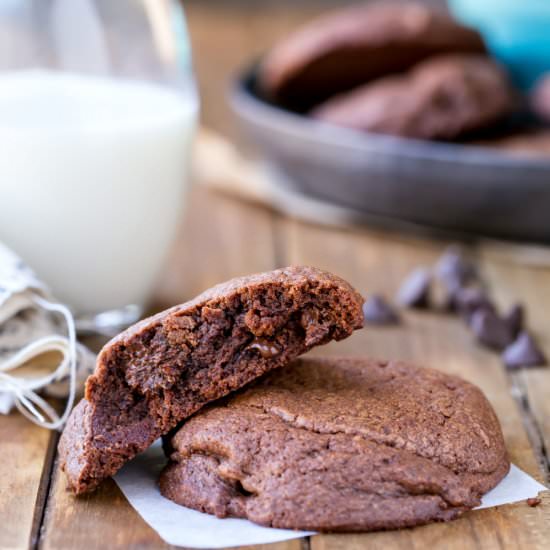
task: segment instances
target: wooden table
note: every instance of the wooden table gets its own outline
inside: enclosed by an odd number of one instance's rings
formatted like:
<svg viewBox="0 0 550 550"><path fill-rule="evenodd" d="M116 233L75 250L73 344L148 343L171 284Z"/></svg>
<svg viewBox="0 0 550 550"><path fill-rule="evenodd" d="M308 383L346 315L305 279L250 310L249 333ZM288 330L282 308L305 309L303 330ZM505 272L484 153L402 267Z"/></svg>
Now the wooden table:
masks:
<svg viewBox="0 0 550 550"><path fill-rule="evenodd" d="M198 187L193 193L181 237L165 278L160 282L158 297L164 302L181 302L208 286L231 277L291 264L312 264L341 274L364 293L375 291L393 295L403 277L418 264L431 265L447 243L400 237L365 229L332 229L309 225ZM17 414L0 418L0 549L35 547L54 550L73 549L163 548L167 547L130 506L112 481L106 482L96 494L75 500L67 491L56 462L56 434L39 429ZM401 358L463 376L483 388L501 420L512 461L542 482L549 482L547 450L550 446L550 369L535 369L509 374L502 367L496 355L478 347L460 321L439 313L406 313L404 325L394 328L360 330L347 340L321 348L316 353L336 355L367 354L371 356ZM390 548L550 548L550 493L544 493L542 505L532 509L525 502L469 513L455 522L393 532L358 535L319 535L307 540L273 545L273 550L323 549ZM500 305L506 306L519 296L529 307L529 322L550 356L550 269L519 265L481 247L469 249L479 261Z"/></svg>
<svg viewBox="0 0 550 550"><path fill-rule="evenodd" d="M186 300L207 287L231 277L291 264L310 264L337 272L364 293L375 291L393 296L402 278L418 264L431 265L448 243L387 234L362 228L336 229L307 224L199 187L192 194L185 222L165 276L158 284L157 303L165 305ZM67 491L56 461L57 434L40 429L15 413L0 420L0 550L32 547L55 550L74 549L162 549L167 547L129 505L112 480L106 482L96 494L75 500ZM500 417L512 461L540 481L549 483L550 419L550 369L534 369L507 374L494 354L478 347L459 320L433 313L406 313L404 324L396 328L361 330L345 341L317 350L317 354L344 355L366 354L386 358L400 358L460 375L482 387ZM419 548L521 548L526 550L550 548L550 494L546 491L541 505L532 509L525 502L468 513L455 522L399 531L358 535L321 535L271 546L272 550L387 548ZM316 8L311 4L285 12L277 1L263 11L252 1L244 9L231 11L235 2L186 2L196 51L207 120L214 126L232 132L227 111L222 101L224 75L269 43L284 29L309 16ZM470 246L470 253L477 258L500 306L505 307L520 298L528 307L530 325L550 357L550 267L532 266L486 246Z"/></svg>

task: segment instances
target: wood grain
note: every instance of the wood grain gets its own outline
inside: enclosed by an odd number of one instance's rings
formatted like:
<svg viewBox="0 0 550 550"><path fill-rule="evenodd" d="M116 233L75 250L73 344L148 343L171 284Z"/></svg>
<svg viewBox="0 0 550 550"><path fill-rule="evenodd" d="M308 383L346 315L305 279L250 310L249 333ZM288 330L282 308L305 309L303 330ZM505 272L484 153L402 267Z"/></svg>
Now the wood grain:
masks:
<svg viewBox="0 0 550 550"><path fill-rule="evenodd" d="M523 391L528 409L525 413L530 414L535 424L535 431L533 444L537 446L541 461L546 468L547 474L547 481L550 482L550 476L548 473L550 470L550 371L538 370L525 370L517 376L522 378L523 386Z"/></svg>
<svg viewBox="0 0 550 550"><path fill-rule="evenodd" d="M46 510L39 547L49 550L84 548L92 550L109 548L115 550L127 548L166 549L171 547L163 542L154 530L149 527L130 506L113 481L108 479L94 495L76 498L66 490L66 483L63 475L56 464Z"/></svg>
<svg viewBox="0 0 550 550"><path fill-rule="evenodd" d="M496 255L484 249L480 255L482 266L498 303L504 310L516 302L524 303L527 313L527 328L535 337L550 362L550 277L550 265L538 254L536 263L519 262L505 255ZM546 474L546 480L550 482L550 464L549 460L550 438L550 365L545 368L524 369L520 372L512 373L510 377L513 385L514 393L523 412L524 421L539 461ZM546 257L550 256L547 251Z"/></svg>
<svg viewBox="0 0 550 550"><path fill-rule="evenodd" d="M41 515L47 489L56 435L31 423L16 411L7 416L0 415L0 452L1 456L0 477L0 546L1 550L22 549L29 547L38 532L41 521Z"/></svg>

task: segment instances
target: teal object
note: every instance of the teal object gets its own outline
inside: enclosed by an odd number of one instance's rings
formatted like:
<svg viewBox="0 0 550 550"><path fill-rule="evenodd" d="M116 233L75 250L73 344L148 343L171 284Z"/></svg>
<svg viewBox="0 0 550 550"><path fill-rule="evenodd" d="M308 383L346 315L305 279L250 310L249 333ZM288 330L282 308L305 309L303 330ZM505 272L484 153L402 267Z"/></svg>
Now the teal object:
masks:
<svg viewBox="0 0 550 550"><path fill-rule="evenodd" d="M492 54L507 67L514 81L520 88L527 89L531 88L541 75L550 71L550 0L449 0L449 6L455 17L464 23L479 30Z"/></svg>

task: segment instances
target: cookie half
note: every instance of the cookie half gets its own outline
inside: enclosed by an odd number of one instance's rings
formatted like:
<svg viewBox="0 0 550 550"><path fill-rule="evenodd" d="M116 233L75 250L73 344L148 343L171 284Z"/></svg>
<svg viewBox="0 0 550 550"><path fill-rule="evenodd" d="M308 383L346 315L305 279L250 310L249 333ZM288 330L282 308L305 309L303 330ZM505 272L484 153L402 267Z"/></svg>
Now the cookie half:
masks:
<svg viewBox="0 0 550 550"><path fill-rule="evenodd" d="M123 464L208 402L222 397L268 371L282 366L314 346L345 338L363 325L362 298L344 279L312 267L293 267L236 279L210 289L193 300L138 323L108 343L99 355L95 372L87 381L85 397L72 412L59 443L60 463L75 494L91 491L105 478L113 475Z"/></svg>
<svg viewBox="0 0 550 550"><path fill-rule="evenodd" d="M434 55L452 52L485 53L485 47L479 34L475 31L460 25L444 12L413 2L388 2L384 1L349 7L320 17L301 27L278 44L267 54L260 67L259 84L264 94L274 101L298 111L304 111L335 94L351 89L374 79L407 70L420 61Z"/></svg>
<svg viewBox="0 0 550 550"><path fill-rule="evenodd" d="M479 504L481 496L496 485L508 473L509 463L499 423L491 406L478 388L456 377L398 362L379 362L362 358L348 359L301 359L283 370L271 373L250 387L220 403L208 407L186 422L173 437L170 463L161 474L160 487L163 495L179 504L222 517L241 517L271 527L327 531L364 531L405 527L454 518Z"/></svg>

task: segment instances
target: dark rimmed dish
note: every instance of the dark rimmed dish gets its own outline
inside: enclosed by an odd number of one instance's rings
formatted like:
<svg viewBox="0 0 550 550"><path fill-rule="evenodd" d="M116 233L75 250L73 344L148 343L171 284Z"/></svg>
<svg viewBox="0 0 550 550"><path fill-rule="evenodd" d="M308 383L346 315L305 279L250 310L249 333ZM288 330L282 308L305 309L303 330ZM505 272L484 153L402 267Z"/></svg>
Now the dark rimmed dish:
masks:
<svg viewBox="0 0 550 550"><path fill-rule="evenodd" d="M244 73L233 89L231 104L243 128L271 166L284 177L277 179L294 192L348 209L356 215L363 213L365 220L383 218L386 224L394 220L399 227L404 223L473 236L481 235L518 240L550 242L550 157L524 157L488 147L418 140L356 131L329 125L283 109L264 100L256 90L256 66Z"/></svg>

